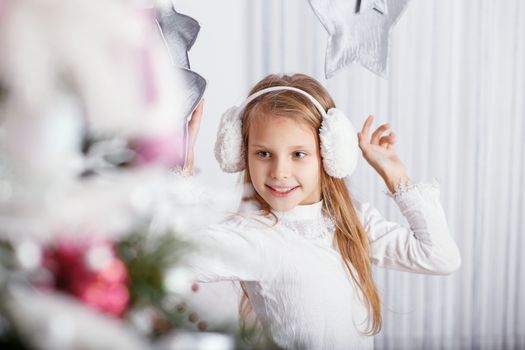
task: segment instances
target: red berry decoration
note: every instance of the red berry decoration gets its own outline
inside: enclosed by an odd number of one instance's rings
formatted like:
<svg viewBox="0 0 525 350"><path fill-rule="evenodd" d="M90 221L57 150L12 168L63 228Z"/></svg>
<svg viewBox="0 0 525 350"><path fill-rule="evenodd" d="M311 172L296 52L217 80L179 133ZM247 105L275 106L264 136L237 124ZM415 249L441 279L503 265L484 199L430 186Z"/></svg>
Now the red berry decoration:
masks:
<svg viewBox="0 0 525 350"><path fill-rule="evenodd" d="M207 328L207 323L205 321L201 321L197 323L199 324L197 325L199 330L201 331L205 331Z"/></svg>
<svg viewBox="0 0 525 350"><path fill-rule="evenodd" d="M196 312L192 312L189 316L188 318L190 322L194 323L198 321L198 314Z"/></svg>

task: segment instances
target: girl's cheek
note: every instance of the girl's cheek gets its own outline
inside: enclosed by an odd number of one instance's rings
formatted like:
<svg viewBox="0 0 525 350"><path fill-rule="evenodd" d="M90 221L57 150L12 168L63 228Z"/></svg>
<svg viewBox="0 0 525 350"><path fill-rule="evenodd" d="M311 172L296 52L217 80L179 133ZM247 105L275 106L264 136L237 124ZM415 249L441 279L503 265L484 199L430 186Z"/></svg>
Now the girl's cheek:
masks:
<svg viewBox="0 0 525 350"><path fill-rule="evenodd" d="M298 162L298 166L304 169L308 169L317 170L319 166L319 162L315 159L311 157L309 157L307 158L302 160Z"/></svg>

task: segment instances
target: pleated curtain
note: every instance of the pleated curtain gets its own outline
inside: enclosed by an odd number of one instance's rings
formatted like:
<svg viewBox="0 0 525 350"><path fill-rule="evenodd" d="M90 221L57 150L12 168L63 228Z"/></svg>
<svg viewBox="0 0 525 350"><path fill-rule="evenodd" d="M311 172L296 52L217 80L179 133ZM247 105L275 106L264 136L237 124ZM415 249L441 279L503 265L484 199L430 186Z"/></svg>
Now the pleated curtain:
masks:
<svg viewBox="0 0 525 350"><path fill-rule="evenodd" d="M392 31L390 50L390 73L387 81L358 66L349 66L327 82L324 78L324 62L327 34L305 0L251 0L246 7L246 53L249 64L247 86L269 73L303 72L314 76L327 86L337 102L359 129L368 113L376 116L376 123L390 122L398 137L397 152L407 166L414 181L437 181L440 185L442 202L454 237L462 253L462 267L451 276L428 276L378 269L374 273L383 299L384 327L374 342L377 349L525 349L525 104L525 2L520 0L491 1L483 0L413 0ZM363 160L348 184L355 195L370 201L389 219L404 221L392 199L385 195L386 187L380 178Z"/></svg>

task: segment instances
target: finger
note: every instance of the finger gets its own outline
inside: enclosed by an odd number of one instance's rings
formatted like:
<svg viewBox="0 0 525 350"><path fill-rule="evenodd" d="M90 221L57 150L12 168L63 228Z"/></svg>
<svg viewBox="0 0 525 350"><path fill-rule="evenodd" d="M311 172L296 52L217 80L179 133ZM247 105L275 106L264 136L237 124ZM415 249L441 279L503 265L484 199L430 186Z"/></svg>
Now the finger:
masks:
<svg viewBox="0 0 525 350"><path fill-rule="evenodd" d="M387 147L385 146L389 144L391 145L395 144L396 140L395 138L395 134L392 132L388 135L382 136L379 140L379 145L382 146Z"/></svg>
<svg viewBox="0 0 525 350"><path fill-rule="evenodd" d="M393 144L396 142L396 137L395 133L391 132L387 135L382 136L379 140L379 144L381 144L387 142Z"/></svg>
<svg viewBox="0 0 525 350"><path fill-rule="evenodd" d="M383 136L379 139L378 143L381 147L382 146L386 144L389 144L390 142L389 136L387 135L388 136Z"/></svg>
<svg viewBox="0 0 525 350"><path fill-rule="evenodd" d="M370 143L373 144L379 144L379 140L381 136L384 132L390 128L390 126L388 123L384 123L386 124L383 124L376 129L372 135Z"/></svg>
<svg viewBox="0 0 525 350"><path fill-rule="evenodd" d="M391 131L393 132L390 132L389 137L390 135L390 143L393 144L396 142L396 136L395 132Z"/></svg>
<svg viewBox="0 0 525 350"><path fill-rule="evenodd" d="M371 126L373 122L374 118L372 115L369 115L365 121L363 125L363 127L361 131L361 136L365 139L364 141L368 140L368 134L370 130Z"/></svg>
<svg viewBox="0 0 525 350"><path fill-rule="evenodd" d="M364 138L361 132L358 132L357 135L359 147L360 147L364 144L363 143Z"/></svg>
<svg viewBox="0 0 525 350"><path fill-rule="evenodd" d="M369 143L368 137L366 137L361 133L363 132L358 132L357 134L358 140L358 144L361 149L362 149L368 145Z"/></svg>
<svg viewBox="0 0 525 350"><path fill-rule="evenodd" d="M390 142L388 138L388 136L383 136L379 141L379 146L383 147L384 149L388 149L388 144L389 146Z"/></svg>

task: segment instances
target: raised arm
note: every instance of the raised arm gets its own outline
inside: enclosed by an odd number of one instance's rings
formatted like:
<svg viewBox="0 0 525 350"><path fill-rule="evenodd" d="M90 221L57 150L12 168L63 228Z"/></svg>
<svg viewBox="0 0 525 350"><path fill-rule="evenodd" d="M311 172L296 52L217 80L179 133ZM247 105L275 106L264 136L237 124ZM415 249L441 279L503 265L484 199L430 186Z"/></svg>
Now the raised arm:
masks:
<svg viewBox="0 0 525 350"><path fill-rule="evenodd" d="M262 248L264 242L260 233L250 228L246 220L241 217L236 217L225 220L221 223L211 225L201 230L187 234L184 238L190 245L190 252L186 258L186 267L190 268L198 282L210 282L228 280L253 281L261 280L266 272L265 255L267 250ZM187 181L194 181L191 177L193 173L195 146L202 118L204 100L201 100L193 112L188 125L188 147L186 163L180 175Z"/></svg>
<svg viewBox="0 0 525 350"><path fill-rule="evenodd" d="M356 209L361 219L368 236L370 244L370 258L374 264L381 267L417 273L432 274L449 274L460 268L461 258L456 244L450 235L445 215L439 200L439 190L437 184L413 184L401 188L392 196L408 223L408 227L398 223L386 220L379 211L368 203L355 202Z"/></svg>
<svg viewBox="0 0 525 350"><path fill-rule="evenodd" d="M455 243L450 236L447 222L439 198L439 190L437 185L413 185L409 177L406 168L397 155L394 149L396 138L395 132L391 132L387 135L383 135L390 127L389 123L382 124L369 136L373 118L369 115L358 135L359 145L364 157L383 179L404 216L409 223L409 227L385 220L379 212L367 203L356 205L368 235L371 246L371 260L379 266L413 272L436 274L448 274L459 268L461 261L459 251Z"/></svg>
<svg viewBox="0 0 525 350"><path fill-rule="evenodd" d="M204 105L204 97L198 104L193 112L191 117L188 123L188 144L187 155L185 163L183 168L183 172L187 175L192 175L193 173L195 146L202 118Z"/></svg>

